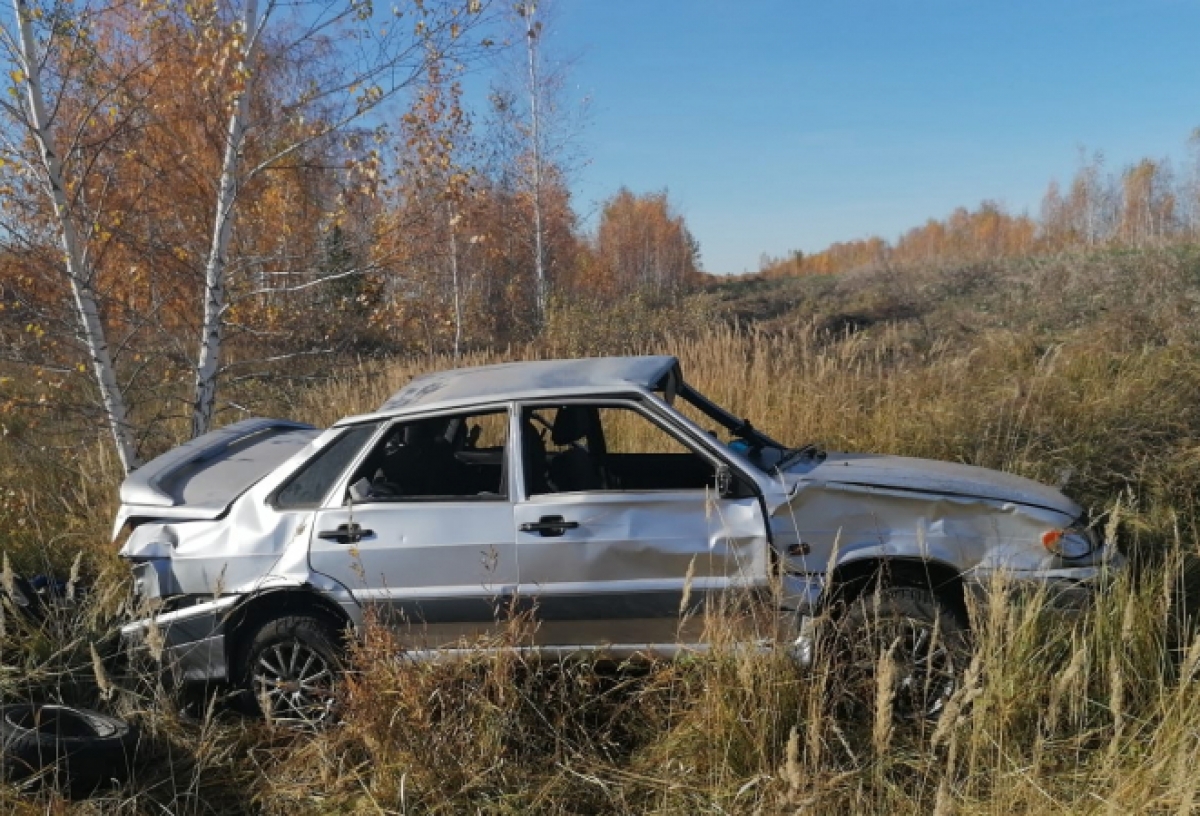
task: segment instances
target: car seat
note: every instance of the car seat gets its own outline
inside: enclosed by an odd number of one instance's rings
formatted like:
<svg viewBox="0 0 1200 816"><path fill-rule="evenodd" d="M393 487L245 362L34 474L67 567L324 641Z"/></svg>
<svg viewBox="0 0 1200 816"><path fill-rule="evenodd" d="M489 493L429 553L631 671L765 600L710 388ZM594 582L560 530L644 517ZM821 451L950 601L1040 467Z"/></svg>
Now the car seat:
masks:
<svg viewBox="0 0 1200 816"><path fill-rule="evenodd" d="M603 481L600 469L591 453L583 443L594 424L596 409L585 406L563 406L558 409L551 433L551 440L555 445L567 447L564 451L555 455L549 463L548 473L550 485L558 492L571 492L603 489Z"/></svg>

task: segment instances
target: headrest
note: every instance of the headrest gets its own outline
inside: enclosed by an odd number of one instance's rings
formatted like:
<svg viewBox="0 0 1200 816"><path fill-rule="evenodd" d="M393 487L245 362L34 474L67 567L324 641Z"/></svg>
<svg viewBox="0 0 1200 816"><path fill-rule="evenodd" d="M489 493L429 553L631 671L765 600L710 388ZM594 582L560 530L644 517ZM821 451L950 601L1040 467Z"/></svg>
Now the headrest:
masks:
<svg viewBox="0 0 1200 816"><path fill-rule="evenodd" d="M444 429L444 421L437 418L425 420L418 420L406 425L404 429L404 445L416 445L427 444L435 439Z"/></svg>
<svg viewBox="0 0 1200 816"><path fill-rule="evenodd" d="M590 418L588 409L584 406L563 406L558 409L554 422L551 434L552 442L557 445L568 445L584 438L589 430Z"/></svg>
<svg viewBox="0 0 1200 816"><path fill-rule="evenodd" d="M464 417L453 417L446 424L441 436L442 440L455 449L460 449L466 438L467 430L467 423Z"/></svg>

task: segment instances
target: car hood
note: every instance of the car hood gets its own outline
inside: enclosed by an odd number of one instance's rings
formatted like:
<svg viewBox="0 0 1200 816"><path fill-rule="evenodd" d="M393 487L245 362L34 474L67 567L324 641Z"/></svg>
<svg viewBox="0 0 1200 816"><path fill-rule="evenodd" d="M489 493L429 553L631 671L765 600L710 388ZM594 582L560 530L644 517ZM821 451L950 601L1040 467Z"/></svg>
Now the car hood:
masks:
<svg viewBox="0 0 1200 816"><path fill-rule="evenodd" d="M830 452L823 461L803 460L787 469L785 477L799 487L806 483L829 483L881 488L1008 502L1044 508L1074 517L1081 513L1083 509L1056 489L1033 480L985 468L941 461L895 456Z"/></svg>

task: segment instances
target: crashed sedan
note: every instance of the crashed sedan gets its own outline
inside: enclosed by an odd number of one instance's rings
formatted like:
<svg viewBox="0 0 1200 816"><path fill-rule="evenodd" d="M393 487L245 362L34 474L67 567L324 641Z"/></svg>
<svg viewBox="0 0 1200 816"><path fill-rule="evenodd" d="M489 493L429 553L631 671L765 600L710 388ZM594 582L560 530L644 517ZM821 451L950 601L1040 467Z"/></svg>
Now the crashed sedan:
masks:
<svg viewBox="0 0 1200 816"><path fill-rule="evenodd" d="M327 716L345 634L362 627L368 609L395 628L408 655L449 655L505 628L514 610L527 613L534 623L512 647L541 654L673 655L705 648L705 630L695 609L736 592L769 599L777 625L771 637L803 662L811 657L812 621L837 604L874 592L874 615L897 622L911 671L934 671L933 634L967 630L966 597L996 576L1068 599L1088 595L1122 559L1083 523L1083 510L1055 489L1016 476L965 465L887 456L833 453L779 443L687 385L675 357L651 356L526 362L453 370L415 378L372 414L346 418L325 431L283 420L247 419L191 441L142 466L124 481L114 532L132 569L143 616L122 629L130 644L152 643L165 668L184 683L224 682L245 691L276 718L312 720Z"/></svg>

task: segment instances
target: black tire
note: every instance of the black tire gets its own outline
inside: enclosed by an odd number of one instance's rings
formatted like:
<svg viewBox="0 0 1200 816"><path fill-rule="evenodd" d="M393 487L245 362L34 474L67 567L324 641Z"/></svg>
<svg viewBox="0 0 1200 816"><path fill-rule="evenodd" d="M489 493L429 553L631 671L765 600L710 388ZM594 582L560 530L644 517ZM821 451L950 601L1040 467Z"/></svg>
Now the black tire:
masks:
<svg viewBox="0 0 1200 816"><path fill-rule="evenodd" d="M54 705L17 704L0 707L0 747L6 776L17 781L54 767L47 777L65 784L71 792L84 795L109 782L125 780L128 776L135 745L135 731L128 723L93 710Z"/></svg>
<svg viewBox="0 0 1200 816"><path fill-rule="evenodd" d="M968 626L956 612L927 588L882 586L853 598L835 622L825 647L831 650L836 670L832 688L836 710L841 715L858 719L873 711L880 696L878 670L884 655L890 652L895 668L890 693L895 720L911 722L936 719L956 689L969 659Z"/></svg>
<svg viewBox="0 0 1200 816"><path fill-rule="evenodd" d="M270 620L261 625L247 640L240 666L239 685L248 695L256 709L273 722L298 727L318 727L329 723L335 717L337 683L343 669L343 637L326 619L309 615L289 615Z"/></svg>

